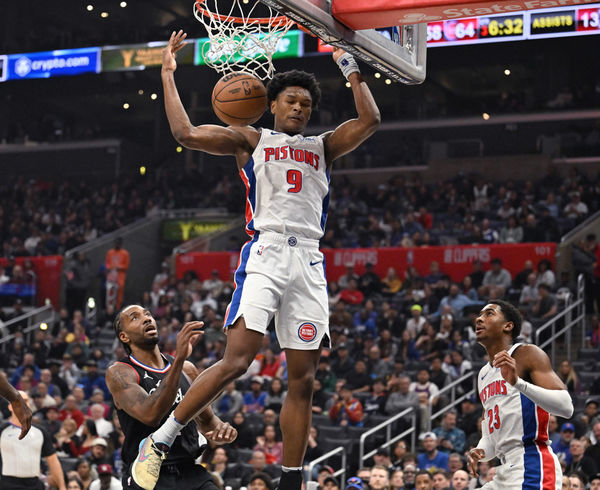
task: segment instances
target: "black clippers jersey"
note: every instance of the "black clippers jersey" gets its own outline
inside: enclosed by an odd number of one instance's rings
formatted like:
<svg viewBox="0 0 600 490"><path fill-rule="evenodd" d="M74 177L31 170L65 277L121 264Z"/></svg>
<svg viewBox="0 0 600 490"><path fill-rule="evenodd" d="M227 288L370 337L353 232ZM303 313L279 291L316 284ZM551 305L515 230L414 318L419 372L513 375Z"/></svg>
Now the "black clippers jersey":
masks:
<svg viewBox="0 0 600 490"><path fill-rule="evenodd" d="M122 452L122 458L125 465L130 465L137 457L140 441L155 431L157 427L152 427L144 424L131 416L123 410L117 409L119 420L125 437ZM199 437L195 422L190 421L175 440L163 464L171 464L184 461L192 462L201 454L205 447L199 445ZM139 385L148 393L152 393L160 384L167 374L172 365L173 357L162 354L167 364L165 368L158 370L145 365L137 360L131 355L116 362L128 365L136 371ZM179 403L191 385L182 371L179 382L179 388L172 408L161 422L162 424Z"/></svg>

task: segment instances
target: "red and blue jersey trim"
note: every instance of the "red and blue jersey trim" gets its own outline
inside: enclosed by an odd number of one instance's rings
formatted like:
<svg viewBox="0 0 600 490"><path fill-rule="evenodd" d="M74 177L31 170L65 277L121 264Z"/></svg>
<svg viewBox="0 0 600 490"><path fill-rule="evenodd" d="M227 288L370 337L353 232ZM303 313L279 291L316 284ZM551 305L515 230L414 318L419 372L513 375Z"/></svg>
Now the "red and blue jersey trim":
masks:
<svg viewBox="0 0 600 490"><path fill-rule="evenodd" d="M163 357L163 358L167 363L167 364L164 368L160 369L158 369L148 366L141 362L137 360L134 356L130 354L129 357L131 361L131 362L145 370L160 374L162 374L166 372L170 369L171 365L171 364L168 360Z"/></svg>
<svg viewBox="0 0 600 490"><path fill-rule="evenodd" d="M555 461L547 445L548 437L548 428L549 414L524 395L520 394L523 419L523 435L522 439L524 446L524 476L522 488L529 490L556 490L556 474Z"/></svg>
<svg viewBox="0 0 600 490"><path fill-rule="evenodd" d="M254 222L254 217L256 205L256 179L254 171L254 161L252 156L240 171L240 176L246 188L246 208L245 212L246 224L246 231L250 237L253 237L255 233Z"/></svg>

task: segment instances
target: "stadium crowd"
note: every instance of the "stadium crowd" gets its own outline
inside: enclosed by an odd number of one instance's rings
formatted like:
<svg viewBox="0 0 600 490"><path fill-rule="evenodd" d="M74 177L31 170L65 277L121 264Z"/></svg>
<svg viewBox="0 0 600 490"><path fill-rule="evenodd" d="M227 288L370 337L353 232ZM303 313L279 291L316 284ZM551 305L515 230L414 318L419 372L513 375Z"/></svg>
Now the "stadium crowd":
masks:
<svg viewBox="0 0 600 490"><path fill-rule="evenodd" d="M368 266L359 277L349 263L346 274L329 286L332 349L325 349L316 374L312 429L305 463L342 444L350 451L348 470L352 476L345 488L415 488L415 478L430 478L440 488L477 488L493 475L493 465L481 464L481 477L473 481L464 470L464 454L480 437L481 408L476 397L471 395L435 422L430 419L429 405L438 410L453 401L449 391L439 391L485 362L471 327L474 314L488 298L507 298L519 305L525 319L520 340L530 343L535 327L561 309L561 296L570 285L560 285L547 261L529 263L513 278L497 259L485 273L477 263L461 284L452 284L445 273L433 262L430 273L423 278L410 268L402 278L392 271L382 279ZM95 325L77 309L72 315L64 308L56 325L36 332L32 345L26 345L19 331L1 361L15 387L28 393L35 418L50 435L68 476L82 480L84 489L99 475L120 475L120 449L123 439L103 374L109 363L126 355L117 339L109 351L99 348L98 338L111 334L110 319ZM230 384L214 404L214 410L238 428L239 438L230 446L209 451L205 463L218 480L237 488L263 478L267 489L279 475L282 452L277 417L286 394L286 362L272 331L247 373L238 382ZM156 274L151 287L139 300L157 319L162 353L174 354L177 333L184 323L197 319L205 322L205 333L190 357L201 371L222 357L225 343L221 320L234 286L215 271L203 280L190 271L179 281L165 269ZM576 401L577 411L570 421L551 419L550 439L566 470L587 483L600 469L600 417L596 395L600 395L600 378L581 380L570 361L564 361L556 368ZM410 436L398 441L391 450L381 449L368 461L357 466L357 442L361 432L410 407L414 410L419 447L410 448ZM600 350L600 325L596 314L589 318L588 346ZM314 470L323 489L338 482L327 465ZM472 381L469 377L457 385L457 394L471 393ZM394 426L394 432L412 427L412 418L406 417Z"/></svg>

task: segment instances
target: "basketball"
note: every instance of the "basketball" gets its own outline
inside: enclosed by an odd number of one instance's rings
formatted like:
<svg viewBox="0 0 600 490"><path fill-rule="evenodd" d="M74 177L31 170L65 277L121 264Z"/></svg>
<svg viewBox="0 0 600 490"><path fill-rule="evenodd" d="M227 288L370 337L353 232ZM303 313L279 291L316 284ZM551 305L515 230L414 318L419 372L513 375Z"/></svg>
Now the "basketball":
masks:
<svg viewBox="0 0 600 490"><path fill-rule="evenodd" d="M215 86L212 93L212 106L214 111L218 118L226 124L233 126L245 126L255 123L262 115L266 109L267 99L266 88L260 79L248 73L240 72L233 72L222 77Z"/></svg>

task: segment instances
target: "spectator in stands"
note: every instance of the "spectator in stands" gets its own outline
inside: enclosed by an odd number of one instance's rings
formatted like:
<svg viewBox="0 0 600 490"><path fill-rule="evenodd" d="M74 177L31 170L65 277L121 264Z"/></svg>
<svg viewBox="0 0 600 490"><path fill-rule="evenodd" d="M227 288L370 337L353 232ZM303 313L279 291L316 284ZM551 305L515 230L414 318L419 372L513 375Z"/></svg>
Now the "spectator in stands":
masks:
<svg viewBox="0 0 600 490"><path fill-rule="evenodd" d="M529 275L533 273L535 276L535 272L533 268L533 262L529 259L524 262L524 269L520 271L516 274L514 279L512 285L515 289L520 289L525 286L528 282Z"/></svg>
<svg viewBox="0 0 600 490"><path fill-rule="evenodd" d="M482 220L481 229L481 233L484 243L488 243L490 244L494 243L498 243L499 239L499 235L498 231L491 226L490 222L487 218Z"/></svg>
<svg viewBox="0 0 600 490"><path fill-rule="evenodd" d="M519 305L526 308L531 308L537 303L538 297L538 288L536 284L537 278L536 273L530 273L527 279L527 283L522 287L520 296L519 297Z"/></svg>
<svg viewBox="0 0 600 490"><path fill-rule="evenodd" d="M279 360L275 356L271 348L266 348L261 362L261 368L259 374L264 379L266 378L267 380L273 378L276 374L280 366Z"/></svg>
<svg viewBox="0 0 600 490"><path fill-rule="evenodd" d="M591 433L589 434L592 443L585 451L585 455L591 457L595 462L600 461L600 421L598 421L593 424Z"/></svg>
<svg viewBox="0 0 600 490"><path fill-rule="evenodd" d="M569 393L573 395L579 393L581 389L579 380L577 374L574 369L573 366L569 360L565 360L561 362L561 363L557 372L558 376L568 389Z"/></svg>
<svg viewBox="0 0 600 490"><path fill-rule="evenodd" d="M266 459L265 452L258 450L253 451L252 458L250 462L252 466L253 473L247 477L242 479L242 485L244 486L248 485L251 480L253 475L257 473L266 473L270 477L274 478L279 477L280 470L275 465L267 464Z"/></svg>
<svg viewBox="0 0 600 490"><path fill-rule="evenodd" d="M104 376L99 373L97 364L95 360L91 359L86 362L87 371L87 375L83 377L77 382L83 386L83 387L86 398L90 398L92 396L94 389L100 389L103 391L106 398L110 398L110 393L106 384Z"/></svg>
<svg viewBox="0 0 600 490"><path fill-rule="evenodd" d="M512 203L510 199L503 199L501 206L498 210L496 214L500 220L505 221L514 216L516 212L514 208L512 207Z"/></svg>
<svg viewBox="0 0 600 490"><path fill-rule="evenodd" d="M545 238L544 232L538 224L535 216L532 212L525 217L525 222L523 228L523 242L543 242Z"/></svg>
<svg viewBox="0 0 600 490"><path fill-rule="evenodd" d="M381 328L379 331L379 338L376 345L380 350L380 354L382 359L390 363L392 363L392 359L396 356L397 350L397 346L392 336L392 332L386 328ZM390 365L390 369L393 370L393 366Z"/></svg>
<svg viewBox="0 0 600 490"><path fill-rule="evenodd" d="M382 287L381 280L377 274L374 270L372 263L365 263L365 273L359 278L358 285L359 289L362 291L366 298L368 298L381 292Z"/></svg>
<svg viewBox="0 0 600 490"><path fill-rule="evenodd" d="M447 453L454 452L463 453L465 448L466 439L466 435L464 431L456 426L457 422L457 412L453 409L446 412L443 417L440 427L435 428L433 431L437 437L440 450Z"/></svg>
<svg viewBox="0 0 600 490"><path fill-rule="evenodd" d="M249 423L247 421L245 415L242 411L239 411L234 414L231 425L238 431L238 436L232 444L233 448L251 448L254 444L254 438L252 430Z"/></svg>
<svg viewBox="0 0 600 490"><path fill-rule="evenodd" d="M550 289L550 290L554 289L556 282L556 278L554 273L552 270L552 266L551 262L547 259L543 259L538 262L537 271L537 285L546 284Z"/></svg>
<svg viewBox="0 0 600 490"><path fill-rule="evenodd" d="M372 382L371 376L367 370L367 366L366 362L362 359L358 359L355 363L353 372L351 372L346 380L346 382L354 392L366 392L370 391Z"/></svg>
<svg viewBox="0 0 600 490"><path fill-rule="evenodd" d="M407 321L406 325L406 329L410 335L410 338L414 339L422 332L423 328L426 323L426 319L422 314L422 307L418 304L413 304L410 309L411 314L411 318Z"/></svg>
<svg viewBox="0 0 600 490"><path fill-rule="evenodd" d="M417 381L415 381L410 384L409 391L419 394L423 393L426 397L427 401L433 405L433 406L437 406L439 399L438 397L439 389L434 383L430 381L430 374L428 369L422 367L417 373Z"/></svg>
<svg viewBox="0 0 600 490"><path fill-rule="evenodd" d="M479 290L479 297L488 297L492 295L497 298L501 298L509 288L512 282L510 272L502 267L502 260L496 257L491 260L491 269L485 273L482 284L482 286Z"/></svg>
<svg viewBox="0 0 600 490"><path fill-rule="evenodd" d="M359 400L353 397L353 388L348 384L344 384L341 388L339 397L336 401L337 393L334 397L335 402L331 408L329 414L330 420L335 424L343 427L352 426L357 426L359 427L363 425L363 407Z"/></svg>
<svg viewBox="0 0 600 490"><path fill-rule="evenodd" d="M448 455L437 450L438 443L437 436L432 432L426 432L420 436L420 440L422 441L424 452L418 454L418 468L421 470L426 470L432 472L438 469L448 470Z"/></svg>
<svg viewBox="0 0 600 490"><path fill-rule="evenodd" d="M112 248L108 250L105 261L105 265L107 273L107 281L109 281L110 273L114 274L114 280L118 287L116 293L116 299L114 305L107 305L107 308L110 312L115 311L120 309L122 305L127 273L130 263L130 255L128 251L123 248L123 240L121 237L117 237Z"/></svg>
<svg viewBox="0 0 600 490"><path fill-rule="evenodd" d="M359 277L354 271L354 263L346 263L346 273L339 278L337 282L340 289L347 289L350 285L350 280L354 280L358 283Z"/></svg>
<svg viewBox="0 0 600 490"><path fill-rule="evenodd" d="M449 454L448 459L448 468L450 473L452 474L457 471L465 468L463 457L458 453L454 452Z"/></svg>
<svg viewBox="0 0 600 490"><path fill-rule="evenodd" d="M433 483L432 490L444 490L450 488L450 477L449 473L443 470L438 470L433 473L432 480L433 478Z"/></svg>
<svg viewBox="0 0 600 490"><path fill-rule="evenodd" d="M452 480L452 488L455 490L467 490L469 487L469 480L470 482L469 476L467 472L463 470L458 470L453 473Z"/></svg>
<svg viewBox="0 0 600 490"><path fill-rule="evenodd" d="M522 227L518 224L517 220L514 216L510 216L508 220L507 224L501 229L499 239L500 243L519 243L523 241L523 231Z"/></svg>
<svg viewBox="0 0 600 490"><path fill-rule="evenodd" d="M389 362L381 357L381 352L377 344L370 347L368 353L368 357L366 361L366 365L367 371L371 378L386 378L390 375L393 370L393 365Z"/></svg>
<svg viewBox="0 0 600 490"><path fill-rule="evenodd" d="M584 455L584 445L582 441L578 439L573 439L570 443L571 463L566 466L565 473L579 472L583 473L588 478L597 473L598 472L597 463L590 457Z"/></svg>
<svg viewBox="0 0 600 490"><path fill-rule="evenodd" d="M66 419L73 419L76 423L78 428L84 422L85 418L83 413L79 409L75 397L72 395L68 395L65 400L64 407L60 412L59 420L63 421Z"/></svg>
<svg viewBox="0 0 600 490"><path fill-rule="evenodd" d="M457 426L467 435L476 432L477 422L481 415L482 409L475 396L471 395L463 400L461 404L461 412ZM465 445L465 449L469 448Z"/></svg>
<svg viewBox="0 0 600 490"><path fill-rule="evenodd" d="M66 286L66 292L65 299L67 308L70 314L77 309L83 309L87 298L88 289L92 279L92 274L90 262L84 252L79 251L67 263L65 268Z"/></svg>
<svg viewBox="0 0 600 490"><path fill-rule="evenodd" d="M443 363L441 357L438 356L431 359L430 376L431 382L435 384L440 390L450 383L449 375L443 368Z"/></svg>
<svg viewBox="0 0 600 490"><path fill-rule="evenodd" d="M395 295L401 290L402 286L402 281L399 277L397 273L395 268L389 267L386 275L381 282L382 282L382 293L386 296L390 297Z"/></svg>
<svg viewBox="0 0 600 490"><path fill-rule="evenodd" d="M108 438L109 434L114 430L112 423L108 421L104 418L104 407L100 404L93 404L90 408L91 414L91 418L95 423L97 432L99 436L104 438Z"/></svg>
<svg viewBox="0 0 600 490"><path fill-rule="evenodd" d="M598 474L592 476L590 481L589 490L600 490L600 473L596 473Z"/></svg>
<svg viewBox="0 0 600 490"><path fill-rule="evenodd" d="M588 206L581 201L581 196L579 192L576 191L571 193L570 202L564 207L563 212L565 217L574 219L578 222L582 221L589 212Z"/></svg>
<svg viewBox="0 0 600 490"><path fill-rule="evenodd" d="M562 463L568 466L571 462L570 442L574 439L575 434L574 429L575 431L574 425L570 423L564 423L561 427L561 436L559 440L551 445L552 449Z"/></svg>
<svg viewBox="0 0 600 490"><path fill-rule="evenodd" d="M377 313L374 308L374 304L371 300L367 300L363 308L356 312L353 318L353 331L355 336L362 337L369 334L374 338L377 336Z"/></svg>
<svg viewBox="0 0 600 490"><path fill-rule="evenodd" d="M342 342L337 347L335 351L336 355L336 358L331 365L331 369L337 378L338 379L349 379L350 374L354 369L354 361L350 358L347 344Z"/></svg>
<svg viewBox="0 0 600 490"><path fill-rule="evenodd" d="M376 465L371 468L371 473L369 481L369 488L372 490L388 490L390 482L389 479L389 471L387 467L383 465Z"/></svg>
<svg viewBox="0 0 600 490"><path fill-rule="evenodd" d="M452 308L452 314L455 316L461 316L464 308L476 304L484 304L481 302L475 302L465 295L460 293L460 289L458 284L454 283L450 285L449 294L441 299L438 310L430 316L433 318L438 318L441 316L443 308L447 305Z"/></svg>
<svg viewBox="0 0 600 490"><path fill-rule="evenodd" d="M581 473L576 472L568 474L568 477L570 481L570 486L571 490L585 490L586 488L586 479Z"/></svg>
<svg viewBox="0 0 600 490"><path fill-rule="evenodd" d="M403 477L404 473L402 469L396 469L392 471L390 479L390 490L403 490L405 486Z"/></svg>
<svg viewBox="0 0 600 490"><path fill-rule="evenodd" d="M226 418L231 419L235 413L241 410L243 406L243 396L239 391L235 389L235 382L230 382L225 388L221 394L213 404L213 410L221 416Z"/></svg>
<svg viewBox="0 0 600 490"><path fill-rule="evenodd" d="M73 362L73 356L69 353L65 353L62 358L63 361L58 373L58 376L64 380L67 384L70 390L72 390L80 376L81 376L81 372L78 366Z"/></svg>
<svg viewBox="0 0 600 490"><path fill-rule="evenodd" d="M246 413L263 413L265 406L265 402L267 394L263 390L263 378L259 376L253 376L250 385L250 391L245 394L243 399L244 401L243 411Z"/></svg>
<svg viewBox="0 0 600 490"><path fill-rule="evenodd" d="M274 425L269 424L265 426L262 434L256 437L257 443L252 450L257 451L262 451L265 455L267 464L281 464L283 457L283 446L282 442L277 440L277 432Z"/></svg>
<svg viewBox="0 0 600 490"><path fill-rule="evenodd" d="M385 410L386 396L384 378L375 378L372 385L369 398L365 399L363 405L364 414L367 416L372 414L377 415L383 415Z"/></svg>
<svg viewBox="0 0 600 490"><path fill-rule="evenodd" d="M265 408L280 411L284 401L287 394L283 382L280 378L275 377L270 381L265 402Z"/></svg>
<svg viewBox="0 0 600 490"><path fill-rule="evenodd" d="M592 435L592 428L595 423L600 421L600 414L598 411L598 400L594 398L588 398L585 403L584 409L583 413L578 414L575 418L575 425L583 431L584 435Z"/></svg>
<svg viewBox="0 0 600 490"><path fill-rule="evenodd" d="M348 329L352 328L353 320L352 316L347 310L347 304L343 301L338 301L335 306L335 310L330 316L330 328L333 330L341 330Z"/></svg>
<svg viewBox="0 0 600 490"><path fill-rule="evenodd" d="M121 490L122 486L121 482L113 475L113 468L111 464L108 464L99 464L97 467L98 479L94 480L90 485L89 490Z"/></svg>
<svg viewBox="0 0 600 490"><path fill-rule="evenodd" d="M425 284L429 285L432 289L435 294L439 292L442 296L444 291L448 288L449 278L448 276L440 271L439 265L437 261L432 261L430 265L430 272L425 278Z"/></svg>
<svg viewBox="0 0 600 490"><path fill-rule="evenodd" d="M391 415L396 414L410 407L417 409L419 405L418 393L409 391L411 381L408 376L399 376L397 383L397 390L389 394L385 409L386 414Z"/></svg>
<svg viewBox="0 0 600 490"><path fill-rule="evenodd" d="M353 305L358 305L362 304L364 300L364 296L362 292L358 288L358 282L354 279L350 279L349 283L347 288L342 289L340 296L340 300L348 304Z"/></svg>
<svg viewBox="0 0 600 490"><path fill-rule="evenodd" d="M549 319L558 312L557 302L555 296L550 292L550 288L545 284L538 284L538 299L531 309L532 315L536 318L538 322Z"/></svg>

